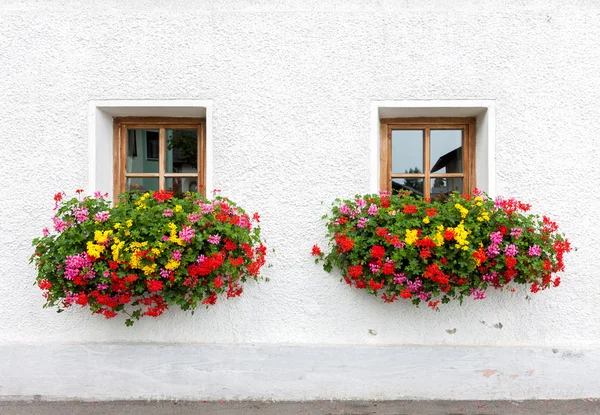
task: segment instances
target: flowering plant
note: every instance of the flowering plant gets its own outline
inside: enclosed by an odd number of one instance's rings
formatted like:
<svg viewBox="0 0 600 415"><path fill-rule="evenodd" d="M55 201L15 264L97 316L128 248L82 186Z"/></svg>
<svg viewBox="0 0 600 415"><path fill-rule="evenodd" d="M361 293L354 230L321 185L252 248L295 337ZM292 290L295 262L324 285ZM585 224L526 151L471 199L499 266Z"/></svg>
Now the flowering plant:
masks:
<svg viewBox="0 0 600 415"><path fill-rule="evenodd" d="M557 232L558 225L545 216L541 220L537 215L527 214L531 206L512 199L492 199L476 188L473 196L454 193L445 200L432 201L416 197L407 192L394 195L382 191L379 195L356 196L353 200L336 201L330 214L326 215L330 252L324 254L318 245L313 246L312 253L328 273L334 266L341 269L343 278L347 284L381 297L386 302L393 302L399 298L411 300L416 306L425 301L434 311L441 304L457 298L462 304L463 298L484 299L489 288L502 289L514 283L529 285L532 293L560 284L560 279L555 274L564 270L563 255L571 250L569 241Z"/></svg>
<svg viewBox="0 0 600 415"><path fill-rule="evenodd" d="M127 326L143 316L158 317L170 306L177 305L184 310L194 310L198 304L214 305L220 293L226 292L227 298L239 296L243 291L242 284L248 279L259 279L260 269L265 263L266 248L260 240L260 227L251 224L260 220L257 213L251 218L231 201L221 196L208 200L196 193L187 193L181 198L173 197L172 191L121 194L122 201L113 208L98 191L93 197L81 197L82 190L78 190L79 198L63 199L64 193L55 194L54 235L46 227L43 237L34 239L35 252L30 259L38 269L37 284L44 292L46 306L57 306L59 312L73 305L88 306L92 313L111 318L121 313L128 315Z"/></svg>

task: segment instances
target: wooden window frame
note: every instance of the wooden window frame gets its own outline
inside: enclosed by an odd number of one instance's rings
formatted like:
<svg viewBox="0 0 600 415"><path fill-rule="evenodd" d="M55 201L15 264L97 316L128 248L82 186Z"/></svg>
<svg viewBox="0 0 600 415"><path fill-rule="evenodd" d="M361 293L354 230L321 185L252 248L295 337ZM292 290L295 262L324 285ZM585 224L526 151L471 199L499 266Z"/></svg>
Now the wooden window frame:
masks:
<svg viewBox="0 0 600 415"><path fill-rule="evenodd" d="M198 118L168 117L115 117L113 124L113 190L116 197L126 191L126 181L128 177L143 178L159 178L159 190L165 190L166 178L197 178L198 192L206 197L206 119ZM159 129L159 173L130 173L126 172L127 158L127 133L128 129ZM165 160L167 152L166 139L166 129L192 129L197 127L198 147L197 174L189 173L167 173Z"/></svg>
<svg viewBox="0 0 600 415"><path fill-rule="evenodd" d="M417 118L389 118L380 120L380 190L392 191L392 178L424 178L423 197L430 197L430 183L432 178L463 178L463 191L471 193L476 186L476 165L475 161L476 149L476 119L471 117L466 118L446 117L421 117ZM463 129L463 173L430 173L430 133L431 129ZM423 149L424 157L424 174L392 174L392 131L401 129L406 130L424 130L424 145Z"/></svg>

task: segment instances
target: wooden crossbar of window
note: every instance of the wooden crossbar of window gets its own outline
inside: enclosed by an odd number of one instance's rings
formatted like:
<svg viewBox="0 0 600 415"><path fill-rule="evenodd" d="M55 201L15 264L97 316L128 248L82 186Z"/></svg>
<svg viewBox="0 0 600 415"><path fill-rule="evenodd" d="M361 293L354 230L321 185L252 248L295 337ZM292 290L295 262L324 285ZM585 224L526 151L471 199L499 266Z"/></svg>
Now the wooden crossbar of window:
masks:
<svg viewBox="0 0 600 415"><path fill-rule="evenodd" d="M454 118L448 117L424 118L402 118L380 119L380 190L393 191L393 180L406 179L414 183L422 179L423 183L422 197L428 198L432 196L431 191L432 179L448 180L448 182L455 180L462 179L462 187L461 192L466 193L470 192L476 187L476 166L475 162L476 126L476 118ZM460 130L462 139L461 145L462 161L461 171L438 173L432 172L431 147L431 130ZM415 159L415 165L423 165L423 172L412 169L403 173L392 172L392 163L393 155L392 136L394 130L408 131L409 130L422 131L422 152L423 160ZM437 160L433 161L434 167L437 163L443 163L442 156ZM448 152L445 156L450 157Z"/></svg>
<svg viewBox="0 0 600 415"><path fill-rule="evenodd" d="M116 197L127 190L127 179L150 179L154 178L158 179L158 189L163 191L166 187L166 179L192 179L196 181L198 192L205 195L206 167L206 124L204 119L198 118L158 117L116 117L113 124L113 193ZM166 130L196 130L197 148L197 158L196 162L197 172L166 172L167 149ZM158 154L153 154L151 159L147 152L146 160L158 161L158 172L133 172L127 171L128 143L128 134L129 130L158 130Z"/></svg>

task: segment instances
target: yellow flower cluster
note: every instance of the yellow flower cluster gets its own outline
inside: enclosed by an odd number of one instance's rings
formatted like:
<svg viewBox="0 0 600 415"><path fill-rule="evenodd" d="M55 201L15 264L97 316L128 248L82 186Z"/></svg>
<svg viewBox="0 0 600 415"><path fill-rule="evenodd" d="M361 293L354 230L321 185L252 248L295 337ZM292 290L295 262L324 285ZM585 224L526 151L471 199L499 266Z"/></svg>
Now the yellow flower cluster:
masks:
<svg viewBox="0 0 600 415"><path fill-rule="evenodd" d="M131 242L126 250L131 252L131 257L129 263L130 267L133 268L142 269L141 263L142 257L136 254L149 244L146 240L145 242Z"/></svg>
<svg viewBox="0 0 600 415"><path fill-rule="evenodd" d="M115 237L114 240L113 244L111 247L113 258L114 261L118 261L121 249L122 249L125 243L125 242L120 240L119 238Z"/></svg>
<svg viewBox="0 0 600 415"><path fill-rule="evenodd" d="M460 213L462 218L465 219L468 213L468 209L467 209L460 204L458 203L456 203L454 207L459 210Z"/></svg>
<svg viewBox="0 0 600 415"><path fill-rule="evenodd" d="M97 243L101 244L105 243L112 234L112 230L108 230L104 231L96 230L94 233L94 239Z"/></svg>
<svg viewBox="0 0 600 415"><path fill-rule="evenodd" d="M165 269L170 270L174 270L178 268L180 264L180 262L176 260L171 258L167 263L165 266Z"/></svg>
<svg viewBox="0 0 600 415"><path fill-rule="evenodd" d="M432 239L436 245L437 246L439 247L443 245L444 243L444 238L442 233L444 230L444 226L442 225L438 225L437 227L437 231L433 237Z"/></svg>
<svg viewBox="0 0 600 415"><path fill-rule="evenodd" d="M170 230L170 241L174 243L176 243L181 246L185 246L185 244L182 239L177 236L177 227L173 222L169 222L168 226Z"/></svg>
<svg viewBox="0 0 600 415"><path fill-rule="evenodd" d="M89 256L96 258L96 259L100 257L101 255L105 250L105 246L96 244L88 240L87 245L87 252Z"/></svg>
<svg viewBox="0 0 600 415"><path fill-rule="evenodd" d="M406 229L405 240L405 241L407 245L411 245L415 243L418 239L418 231L416 230L412 230Z"/></svg>
<svg viewBox="0 0 600 415"><path fill-rule="evenodd" d="M429 224L430 222L430 218L427 216L425 216L422 221L424 222L422 223Z"/></svg>
<svg viewBox="0 0 600 415"><path fill-rule="evenodd" d="M468 235L472 232L469 230L467 231L464 227L464 221L461 221L457 227L453 228L447 228L453 230L455 235L454 238L456 242L455 248L464 250L468 250L469 243L467 240Z"/></svg>
<svg viewBox="0 0 600 415"><path fill-rule="evenodd" d="M139 211L145 210L147 207L145 201L147 199L151 197L149 192L147 192L140 197L140 199L135 202L136 208Z"/></svg>

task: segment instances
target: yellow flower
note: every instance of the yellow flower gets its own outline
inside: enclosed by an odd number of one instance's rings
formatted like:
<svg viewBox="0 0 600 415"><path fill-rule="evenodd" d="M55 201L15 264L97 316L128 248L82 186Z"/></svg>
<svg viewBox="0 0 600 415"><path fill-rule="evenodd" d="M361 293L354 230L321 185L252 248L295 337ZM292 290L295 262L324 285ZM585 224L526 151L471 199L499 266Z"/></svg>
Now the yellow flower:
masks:
<svg viewBox="0 0 600 415"><path fill-rule="evenodd" d="M182 210L182 206L180 205L176 205L174 209L175 212L181 212Z"/></svg>
<svg viewBox="0 0 600 415"><path fill-rule="evenodd" d="M405 240L406 244L411 245L418 240L418 231L416 230L412 230L406 229Z"/></svg>
<svg viewBox="0 0 600 415"><path fill-rule="evenodd" d="M95 244L89 240L87 243L87 251L88 255L93 257L97 259L98 258L99 258L104 251L106 246Z"/></svg>
<svg viewBox="0 0 600 415"><path fill-rule="evenodd" d="M432 238L437 247L444 245L444 238L441 232L437 230L436 234ZM443 226L442 227L443 229Z"/></svg>
<svg viewBox="0 0 600 415"><path fill-rule="evenodd" d="M115 228L113 229L118 229L122 226L121 225L120 223L116 223L113 227Z"/></svg>
<svg viewBox="0 0 600 415"><path fill-rule="evenodd" d="M174 270L180 266L180 262L175 260L175 259L170 258L165 267L165 269L170 270Z"/></svg>
<svg viewBox="0 0 600 415"><path fill-rule="evenodd" d="M116 243L111 246L111 249L114 261L118 261L120 253L120 251L123 247L125 243L124 241L118 241L118 239L116 237L115 240Z"/></svg>
<svg viewBox="0 0 600 415"><path fill-rule="evenodd" d="M454 207L459 210L460 213L462 218L464 219L467 215L468 214L468 210L461 205L462 204L456 203Z"/></svg>
<svg viewBox="0 0 600 415"><path fill-rule="evenodd" d="M102 244L106 242L108 238L112 235L112 230L108 230L104 231L96 230L94 233L94 240L100 244Z"/></svg>
<svg viewBox="0 0 600 415"><path fill-rule="evenodd" d="M156 270L157 264L152 264L153 265L149 266L148 265L143 267L142 270L143 271L145 275L149 275L154 274Z"/></svg>
<svg viewBox="0 0 600 415"><path fill-rule="evenodd" d="M133 222L132 220L127 220L126 222L126 226L129 228L132 226Z"/></svg>
<svg viewBox="0 0 600 415"><path fill-rule="evenodd" d="M425 217L424 217L422 221L424 222L422 223L429 224L430 222L430 220L428 216L427 216Z"/></svg>

